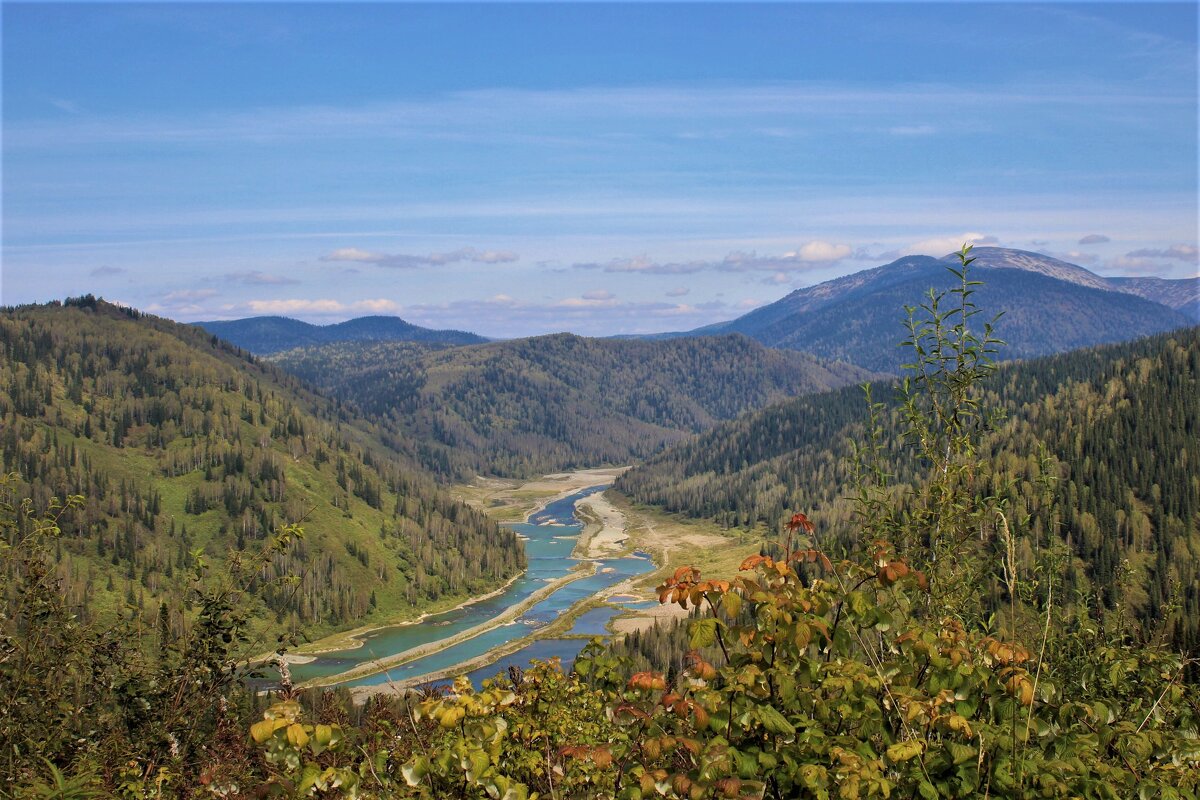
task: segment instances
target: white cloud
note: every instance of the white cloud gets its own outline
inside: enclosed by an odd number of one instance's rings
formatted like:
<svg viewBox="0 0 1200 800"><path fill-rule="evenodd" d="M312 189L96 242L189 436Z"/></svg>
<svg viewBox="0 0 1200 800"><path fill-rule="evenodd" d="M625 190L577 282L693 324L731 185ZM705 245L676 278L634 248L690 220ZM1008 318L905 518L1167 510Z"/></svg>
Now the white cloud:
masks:
<svg viewBox="0 0 1200 800"><path fill-rule="evenodd" d="M213 289L192 289L190 290L179 290L165 293L161 296L161 300L164 305L170 305L194 303L206 299L210 298L218 294L217 290Z"/></svg>
<svg viewBox="0 0 1200 800"><path fill-rule="evenodd" d="M909 126L895 126L888 129L889 133L895 136L928 136L937 133L937 128L931 125L911 125Z"/></svg>
<svg viewBox="0 0 1200 800"><path fill-rule="evenodd" d="M256 270L228 273L223 276L223 280L248 285L290 285L299 284L300 280L290 277L270 274Z"/></svg>
<svg viewBox="0 0 1200 800"><path fill-rule="evenodd" d="M800 261L811 262L834 262L849 257L853 251L847 244L833 244L818 240L809 242L801 246L797 254ZM790 254L786 254L785 258Z"/></svg>
<svg viewBox="0 0 1200 800"><path fill-rule="evenodd" d="M394 313L399 311L401 307L393 301L381 298L344 303L334 299L282 299L250 300L244 306L252 312L261 315L301 315L328 316L361 313L373 314Z"/></svg>
<svg viewBox="0 0 1200 800"><path fill-rule="evenodd" d="M385 255L359 249L353 247L337 249L326 255L321 257L321 261L356 262L373 263L386 257Z"/></svg>
<svg viewBox="0 0 1200 800"><path fill-rule="evenodd" d="M1094 265L1100 262L1100 256L1096 254L1079 251L1068 251L1066 252L1050 252L1046 254L1053 257L1071 263L1083 265Z"/></svg>
<svg viewBox="0 0 1200 800"><path fill-rule="evenodd" d="M572 297L550 302L535 302L500 295L482 300L462 300L446 303L405 306L405 317L414 323L431 327L463 329L500 337L536 335L553 331L569 330L578 334L600 336L624 333L648 333L669 330L686 330L725 320L744 312L745 306L728 304L720 299L696 304L650 301L621 301L614 297L605 299L581 297Z"/></svg>
<svg viewBox="0 0 1200 800"><path fill-rule="evenodd" d="M914 254L931 255L937 257L958 251L965 244L978 246L999 245L999 239L995 236L972 232L967 232L960 235L926 239L913 244L907 249L907 253Z"/></svg>
<svg viewBox="0 0 1200 800"><path fill-rule="evenodd" d="M655 262L645 255L635 257L613 259L604 263L590 262L573 264L576 269L600 269L606 272L615 273L676 274L689 274L713 268L712 262L697 261L687 262Z"/></svg>
<svg viewBox="0 0 1200 800"><path fill-rule="evenodd" d="M1200 248L1194 245L1184 244L1176 244L1164 249L1145 248L1126 253L1127 257L1133 259L1143 258L1164 259L1175 259L1192 263L1200 263Z"/></svg>
<svg viewBox="0 0 1200 800"><path fill-rule="evenodd" d="M1104 265L1106 274L1115 275L1126 275L1130 274L1141 275L1160 275L1165 266L1159 261L1148 258L1125 255L1109 259Z"/></svg>
<svg viewBox="0 0 1200 800"><path fill-rule="evenodd" d="M578 269L601 270L612 273L673 274L690 274L706 271L739 272L764 271L783 272L815 269L835 263L850 256L854 251L849 245L813 240L778 256L760 255L754 251L732 251L719 260L696 260L681 262L659 262L642 255L630 258L616 259L601 263L595 262L577 263L572 266Z"/></svg>
<svg viewBox="0 0 1200 800"><path fill-rule="evenodd" d="M590 308L611 307L618 304L610 293L598 293L609 295L606 297L590 297L586 295L579 297L566 298L555 304L556 307L563 308Z"/></svg>
<svg viewBox="0 0 1200 800"><path fill-rule="evenodd" d="M373 264L384 267L409 269L466 262L493 264L516 262L520 256L513 252L496 250L479 250L473 247L461 248L457 250L424 255L404 254L391 254L368 251L353 247L336 249L319 258L324 262L345 262Z"/></svg>

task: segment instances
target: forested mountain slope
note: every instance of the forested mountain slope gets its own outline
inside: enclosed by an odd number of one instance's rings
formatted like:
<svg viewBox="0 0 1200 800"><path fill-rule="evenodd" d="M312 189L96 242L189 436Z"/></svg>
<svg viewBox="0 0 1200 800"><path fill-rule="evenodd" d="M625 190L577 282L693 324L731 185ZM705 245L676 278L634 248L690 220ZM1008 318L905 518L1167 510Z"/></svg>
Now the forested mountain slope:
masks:
<svg viewBox="0 0 1200 800"><path fill-rule="evenodd" d="M18 474L36 509L45 507L52 496L84 495L83 512L64 515L55 560L67 594L82 616L136 614L175 630L186 626L187 570L202 556L219 570L231 554L258 549L271 532L284 523L302 521L307 534L297 547L276 557L270 574L261 576L254 612L258 629L294 629L316 633L419 607L439 598L463 596L497 585L524 567L523 551L514 536L440 490L412 461L391 452L356 426L360 421L277 368L256 362L204 331L85 298L62 304L6 309L0 315L0 466ZM283 575L301 576L295 586L272 581Z"/></svg>
<svg viewBox="0 0 1200 800"><path fill-rule="evenodd" d="M988 382L983 405L1005 410L1007 418L988 439L980 461L991 469L990 487L1008 502L1011 520L1042 538L1051 530L1070 545L1080 564L1078 589L1090 585L1095 597L1109 606L1120 599L1131 602L1147 621L1157 618L1171 599L1182 605L1176 612L1177 642L1190 648L1200 644L1200 480L1194 466L1200 462L1200 327L1132 342L1002 366ZM827 541L850 536L852 504L843 497L853 483L851 442L865 442L867 407L860 388L847 389L803 398L736 419L668 450L622 476L615 486L635 501L733 526L773 524L794 510L812 514ZM921 469L900 440L894 389L885 382L873 386L874 399L889 403L886 449L889 469L901 483L913 479ZM1041 447L1050 456L1046 469L1057 478L1052 499L1042 498L1036 484ZM1124 586L1122 572L1126 564L1133 571Z"/></svg>
<svg viewBox="0 0 1200 800"><path fill-rule="evenodd" d="M980 307L1003 314L996 331L1007 344L1002 353L1003 358L1030 358L1098 344L1113 343L1194 324L1198 279L1165 280L1107 279L1076 265L1027 251L983 247L973 249L972 277L983 282L974 299ZM877 371L897 371L904 357L896 344L901 338L904 306L917 306L926 301L930 286L944 291L956 281L946 268L950 261L926 256L908 256L886 265L797 290L783 298L732 321L702 328L692 334L739 332L769 346L802 350L822 357L848 361Z"/></svg>
<svg viewBox="0 0 1200 800"><path fill-rule="evenodd" d="M267 316L225 321L200 322L196 325L217 336L255 354L269 354L301 347L347 341L410 341L442 346L480 343L488 340L475 334L456 330L437 330L420 327L397 317L385 316L373 316L357 318L340 323L321 326L285 317Z"/></svg>
<svg viewBox="0 0 1200 800"><path fill-rule="evenodd" d="M871 374L851 365L823 362L807 354L770 350L740 335L664 341L600 340L562 334L435 351L404 343L343 344L285 352L274 359L280 366L352 403L414 445L426 466L457 478L480 472L520 475L577 467L624 463L653 454L663 446L744 412L800 394L863 381Z"/></svg>

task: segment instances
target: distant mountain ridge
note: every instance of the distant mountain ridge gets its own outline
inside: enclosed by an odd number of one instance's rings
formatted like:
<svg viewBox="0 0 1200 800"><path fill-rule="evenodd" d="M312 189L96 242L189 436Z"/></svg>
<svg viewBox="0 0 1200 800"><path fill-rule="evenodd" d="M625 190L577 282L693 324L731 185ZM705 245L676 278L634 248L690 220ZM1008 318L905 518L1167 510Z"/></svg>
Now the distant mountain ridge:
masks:
<svg viewBox="0 0 1200 800"><path fill-rule="evenodd" d="M459 330L437 330L421 327L394 316L366 316L324 326L316 325L290 318L277 316L264 316L228 321L213 321L193 323L208 332L255 354L266 355L297 348L348 341L403 341L442 345L461 345L482 343L488 341L485 337Z"/></svg>
<svg viewBox="0 0 1200 800"><path fill-rule="evenodd" d="M989 315L1004 312L996 331L1008 344L1003 353L1008 358L1029 358L1087 346L1121 341L1194 324L1200 307L1200 279L1105 278L1077 265L1032 252L984 246L973 250L972 277L984 282L975 299ZM902 338L902 307L921 304L931 286L946 291L955 280L945 268L958 262L954 254L945 257L907 256L885 265L793 291L783 298L733 320L662 338L739 332L771 347L802 350L826 358L845 360L873 370L893 371L899 367L900 353L894 344Z"/></svg>
<svg viewBox="0 0 1200 800"><path fill-rule="evenodd" d="M415 449L425 466L449 477L464 478L479 473L527 475L602 464L622 464L651 455L665 445L748 411L801 394L862 382L874 374L849 364L828 363L803 352L772 350L744 336L732 335L660 341L592 339L569 334L552 335L435 350L404 342L346 342L284 352L271 357L276 364L355 406Z"/></svg>

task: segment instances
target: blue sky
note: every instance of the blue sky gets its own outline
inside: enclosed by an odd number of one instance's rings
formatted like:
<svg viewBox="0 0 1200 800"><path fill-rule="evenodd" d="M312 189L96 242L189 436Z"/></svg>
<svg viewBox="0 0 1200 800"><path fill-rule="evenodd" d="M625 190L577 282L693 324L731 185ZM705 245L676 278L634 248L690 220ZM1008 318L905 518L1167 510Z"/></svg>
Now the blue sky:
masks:
<svg viewBox="0 0 1200 800"><path fill-rule="evenodd" d="M563 330L599 334L684 329L732 317L809 284L916 253L943 255L965 240L1043 251L1105 273L1184 277L1197 272L1197 4L429 5L378 4L76 5L3 3L3 303L42 301L88 291L186 322L277 313L323 323L371 313L396 314L419 324L508 337Z"/></svg>

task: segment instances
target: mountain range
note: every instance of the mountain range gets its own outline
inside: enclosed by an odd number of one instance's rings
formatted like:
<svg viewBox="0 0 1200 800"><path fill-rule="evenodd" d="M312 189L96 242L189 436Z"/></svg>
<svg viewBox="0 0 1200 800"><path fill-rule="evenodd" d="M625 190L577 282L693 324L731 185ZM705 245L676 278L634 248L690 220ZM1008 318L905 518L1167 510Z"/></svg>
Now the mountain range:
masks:
<svg viewBox="0 0 1200 800"><path fill-rule="evenodd" d="M472 333L455 330L435 330L417 326L397 317L383 316L370 316L352 319L341 323L320 326L289 318L277 316L265 316L237 320L199 322L195 324L212 334L254 354L270 354L300 347L348 341L408 341L439 345L464 345L486 342L486 338Z"/></svg>
<svg viewBox="0 0 1200 800"><path fill-rule="evenodd" d="M970 274L983 282L974 300L990 314L1002 313L996 332L1006 343L1003 358L1029 358L1092 345L1117 342L1200 322L1200 278L1104 277L1076 264L1034 252L996 247L976 247ZM774 302L736 318L687 331L611 338L620 339L668 339L739 333L769 347L808 352L828 360L843 360L873 371L895 372L901 361L895 344L903 338L903 306L921 304L931 286L945 292L955 280L946 268L958 262L954 254L938 258L920 255L906 256L888 264L799 289ZM485 343L484 337L462 331L425 329L395 317L371 316L324 327L282 317L261 317L230 321L196 323L209 332L256 354L274 354L294 349L350 341L411 342L440 347Z"/></svg>
<svg viewBox="0 0 1200 800"><path fill-rule="evenodd" d="M849 364L827 362L805 353L771 349L737 334L660 341L591 339L565 333L461 347L433 349L411 342L350 342L291 350L271 357L278 365L352 405L391 431L399 443L414 446L427 469L459 479L479 473L526 475L579 467L626 463L649 456L666 445L748 411L797 395L869 380L874 374Z"/></svg>
<svg viewBox="0 0 1200 800"><path fill-rule="evenodd" d="M1077 265L1033 252L982 246L972 251L971 277L983 282L973 300L989 314L1003 314L995 329L1006 344L1001 355L1006 358L1028 358L1087 346L1120 341L1195 324L1197 316L1200 279L1105 278ZM671 336L691 336L738 332L769 346L802 350L826 358L845 360L873 370L896 371L902 360L896 345L903 337L903 306L923 303L930 286L945 292L957 280L945 269L958 263L956 255L942 257L907 256L888 264L793 291L783 298L732 320Z"/></svg>

